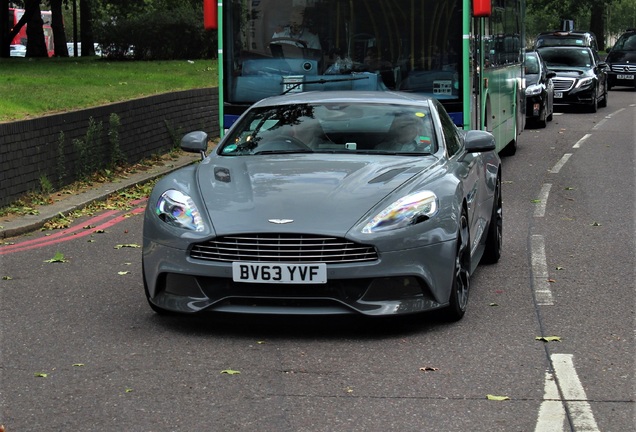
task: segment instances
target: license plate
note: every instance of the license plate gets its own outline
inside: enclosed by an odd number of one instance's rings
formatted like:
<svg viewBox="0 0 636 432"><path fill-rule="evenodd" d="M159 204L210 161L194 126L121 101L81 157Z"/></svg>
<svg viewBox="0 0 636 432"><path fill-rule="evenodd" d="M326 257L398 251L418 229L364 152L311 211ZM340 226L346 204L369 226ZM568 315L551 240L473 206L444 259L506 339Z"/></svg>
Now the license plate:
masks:
<svg viewBox="0 0 636 432"><path fill-rule="evenodd" d="M630 80L634 79L634 75L617 75L616 77L617 79L626 80Z"/></svg>
<svg viewBox="0 0 636 432"><path fill-rule="evenodd" d="M232 262L233 278L234 282L263 283L313 284L323 284L327 282L326 263L302 264L278 263L260 263Z"/></svg>
<svg viewBox="0 0 636 432"><path fill-rule="evenodd" d="M554 94L554 98L563 98L563 93L561 92L555 92Z"/></svg>
<svg viewBox="0 0 636 432"><path fill-rule="evenodd" d="M304 83L304 76L300 75L301 76L283 76L283 93L290 93L303 92Z"/></svg>

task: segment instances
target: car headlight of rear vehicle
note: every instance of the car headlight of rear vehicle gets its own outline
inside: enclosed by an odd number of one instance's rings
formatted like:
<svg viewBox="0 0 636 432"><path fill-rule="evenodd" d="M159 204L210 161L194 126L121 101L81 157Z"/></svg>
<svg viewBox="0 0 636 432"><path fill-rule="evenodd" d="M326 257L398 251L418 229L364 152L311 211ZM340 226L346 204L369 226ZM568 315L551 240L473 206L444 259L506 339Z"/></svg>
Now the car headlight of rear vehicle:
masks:
<svg viewBox="0 0 636 432"><path fill-rule="evenodd" d="M593 80L593 78L589 77L579 80L577 84L576 83L576 88L586 87L592 84Z"/></svg>
<svg viewBox="0 0 636 432"><path fill-rule="evenodd" d="M392 230L402 228L428 219L434 215L437 211L439 206L437 196L431 191L422 191L405 196L394 202L385 208L368 222L362 230L363 233L374 233Z"/></svg>
<svg viewBox="0 0 636 432"><path fill-rule="evenodd" d="M542 88L540 85L534 84L535 85L531 85L526 88L526 96L532 96L540 94L542 90Z"/></svg>
<svg viewBox="0 0 636 432"><path fill-rule="evenodd" d="M170 225L184 229L196 231L204 231L204 225L200 213L197 207L191 197L177 190L171 189L164 192L160 197L157 203L155 210L156 215L164 222Z"/></svg>

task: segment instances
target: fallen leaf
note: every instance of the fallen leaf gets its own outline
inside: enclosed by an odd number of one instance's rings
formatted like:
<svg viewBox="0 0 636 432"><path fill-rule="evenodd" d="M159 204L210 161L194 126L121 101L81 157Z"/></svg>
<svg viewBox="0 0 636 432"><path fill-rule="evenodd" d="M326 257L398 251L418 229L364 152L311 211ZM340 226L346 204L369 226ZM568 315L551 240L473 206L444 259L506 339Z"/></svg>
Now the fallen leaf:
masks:
<svg viewBox="0 0 636 432"><path fill-rule="evenodd" d="M33 376L38 377L44 378L48 377L48 374L46 373L37 372L33 374L35 375Z"/></svg>
<svg viewBox="0 0 636 432"><path fill-rule="evenodd" d="M4 276L3 275L2 280L12 280L13 278L9 276Z"/></svg>
<svg viewBox="0 0 636 432"><path fill-rule="evenodd" d="M576 190L572 187L567 187L564 189L569 191L570 190Z"/></svg>
<svg viewBox="0 0 636 432"><path fill-rule="evenodd" d="M548 279L546 280L550 283L554 283L557 281L554 279Z"/></svg>
<svg viewBox="0 0 636 432"><path fill-rule="evenodd" d="M440 369L438 368L427 366L423 367L420 367L419 370L424 372L433 371L437 371Z"/></svg>
<svg viewBox="0 0 636 432"><path fill-rule="evenodd" d="M129 393L133 392L133 389L131 388L126 388L125 391L125 393Z"/></svg>
<svg viewBox="0 0 636 432"><path fill-rule="evenodd" d="M226 369L221 371L221 374L226 374L231 375L240 374L241 372L236 370Z"/></svg>
<svg viewBox="0 0 636 432"><path fill-rule="evenodd" d="M555 336L537 336L536 338L535 336L535 340L546 342L558 341L559 342L561 341L561 337Z"/></svg>
<svg viewBox="0 0 636 432"><path fill-rule="evenodd" d="M98 230L95 230L94 233L101 234L105 233L106 231L102 229Z"/></svg>
<svg viewBox="0 0 636 432"><path fill-rule="evenodd" d="M494 307L499 306L497 303L491 303L488 305Z"/></svg>
<svg viewBox="0 0 636 432"><path fill-rule="evenodd" d="M558 266L554 269L559 270L564 270L564 267Z"/></svg>
<svg viewBox="0 0 636 432"><path fill-rule="evenodd" d="M65 255L58 251L54 256L54 257L48 260L46 260L43 262L50 263L64 263L69 261L64 258L64 256Z"/></svg>
<svg viewBox="0 0 636 432"><path fill-rule="evenodd" d="M595 222L594 221L591 225L591 226L595 226L596 227L601 226L601 223Z"/></svg>
<svg viewBox="0 0 636 432"><path fill-rule="evenodd" d="M115 249L128 248L140 248L141 246L137 244L119 244L114 247Z"/></svg>
<svg viewBox="0 0 636 432"><path fill-rule="evenodd" d="M86 365L82 363L76 363L71 366L78 367L82 367Z"/></svg>
<svg viewBox="0 0 636 432"><path fill-rule="evenodd" d="M488 400L497 401L502 401L509 400L510 398L506 396L499 396L488 394L487 397Z"/></svg>
<svg viewBox="0 0 636 432"><path fill-rule="evenodd" d="M126 275L131 273L128 271L120 271L119 270L118 275Z"/></svg>
<svg viewBox="0 0 636 432"><path fill-rule="evenodd" d="M540 203L543 201L540 199L534 199L530 201L533 203Z"/></svg>

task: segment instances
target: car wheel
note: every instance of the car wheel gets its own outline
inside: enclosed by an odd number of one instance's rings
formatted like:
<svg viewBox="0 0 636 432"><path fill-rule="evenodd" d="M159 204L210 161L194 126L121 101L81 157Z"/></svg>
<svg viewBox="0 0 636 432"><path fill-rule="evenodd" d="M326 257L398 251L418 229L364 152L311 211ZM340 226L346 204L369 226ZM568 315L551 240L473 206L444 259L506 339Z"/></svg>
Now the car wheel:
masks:
<svg viewBox="0 0 636 432"><path fill-rule="evenodd" d="M481 263L486 264L493 264L499 261L502 251L503 227L503 212L501 186L501 179L498 177L493 198L494 199L492 212L487 233L484 253L481 260Z"/></svg>
<svg viewBox="0 0 636 432"><path fill-rule="evenodd" d="M597 105L600 107L607 107L608 99L608 94L607 87L604 93L602 101Z"/></svg>
<svg viewBox="0 0 636 432"><path fill-rule="evenodd" d="M470 268L471 264L468 219L465 211L462 212L459 222L453 280L452 283L449 304L444 316L449 321L459 321L464 315L467 307L470 283Z"/></svg>
<svg viewBox="0 0 636 432"><path fill-rule="evenodd" d="M589 111L592 113L596 113L598 110L598 94L596 88L592 96L592 102L590 106L589 107Z"/></svg>

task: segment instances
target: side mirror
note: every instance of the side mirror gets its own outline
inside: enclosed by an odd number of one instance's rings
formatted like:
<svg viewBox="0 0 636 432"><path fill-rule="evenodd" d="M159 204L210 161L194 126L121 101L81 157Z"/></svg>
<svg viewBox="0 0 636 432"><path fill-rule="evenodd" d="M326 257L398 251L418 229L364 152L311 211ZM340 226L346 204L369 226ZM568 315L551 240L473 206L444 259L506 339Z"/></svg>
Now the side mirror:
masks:
<svg viewBox="0 0 636 432"><path fill-rule="evenodd" d="M200 153L203 160L206 156L206 154L208 143L208 136L206 132L200 131L195 131L187 134L182 138L181 143L181 149L187 152L196 153Z"/></svg>
<svg viewBox="0 0 636 432"><path fill-rule="evenodd" d="M546 78L549 79L553 78L557 76L556 72L549 70L548 70L546 74Z"/></svg>
<svg viewBox="0 0 636 432"><path fill-rule="evenodd" d="M478 130L470 130L465 132L464 137L464 145L467 152L482 152L491 151L496 149L496 145L494 136L490 133L486 131Z"/></svg>

